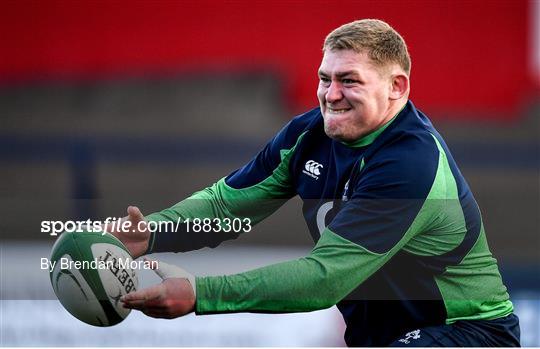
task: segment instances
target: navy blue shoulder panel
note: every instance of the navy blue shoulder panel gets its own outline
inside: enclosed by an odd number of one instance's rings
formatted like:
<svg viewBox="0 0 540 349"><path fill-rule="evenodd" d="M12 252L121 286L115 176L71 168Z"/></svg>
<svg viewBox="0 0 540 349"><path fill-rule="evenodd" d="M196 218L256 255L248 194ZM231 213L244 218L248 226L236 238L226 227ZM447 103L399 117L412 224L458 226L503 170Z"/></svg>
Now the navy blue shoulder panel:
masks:
<svg viewBox="0 0 540 349"><path fill-rule="evenodd" d="M359 245L373 252L384 253L391 249L404 235L416 217L429 193L433 184L438 167L439 151L429 129L419 117L412 103L409 103L396 119L376 140L364 155L365 167L352 176L350 185L353 189L351 196L330 224L330 230Z"/></svg>
<svg viewBox="0 0 540 349"><path fill-rule="evenodd" d="M315 108L294 118L282 128L278 134L246 165L227 176L225 180L227 184L233 188L238 189L249 187L257 184L269 177L279 164L281 160L280 155L281 150L293 148L301 134L315 125L322 117L319 108Z"/></svg>

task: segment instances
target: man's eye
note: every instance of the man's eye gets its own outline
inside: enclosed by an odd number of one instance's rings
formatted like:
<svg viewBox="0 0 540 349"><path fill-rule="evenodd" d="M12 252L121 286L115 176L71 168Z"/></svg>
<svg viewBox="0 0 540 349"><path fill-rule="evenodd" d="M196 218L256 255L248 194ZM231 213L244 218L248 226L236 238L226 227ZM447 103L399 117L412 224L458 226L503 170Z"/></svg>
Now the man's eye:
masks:
<svg viewBox="0 0 540 349"><path fill-rule="evenodd" d="M357 81L352 79L344 79L341 81L345 84L352 84L357 83Z"/></svg>
<svg viewBox="0 0 540 349"><path fill-rule="evenodd" d="M330 82L330 79L325 77L320 77L320 81L324 83L326 83Z"/></svg>

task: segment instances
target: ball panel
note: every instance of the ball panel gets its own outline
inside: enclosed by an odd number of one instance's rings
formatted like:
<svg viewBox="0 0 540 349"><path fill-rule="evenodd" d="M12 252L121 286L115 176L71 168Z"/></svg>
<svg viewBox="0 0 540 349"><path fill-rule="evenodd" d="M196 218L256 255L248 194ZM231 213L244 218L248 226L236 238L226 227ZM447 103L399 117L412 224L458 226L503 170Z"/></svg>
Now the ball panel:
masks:
<svg viewBox="0 0 540 349"><path fill-rule="evenodd" d="M75 233L62 233L57 239L52 248L51 256L49 261L59 261L63 255L67 254L73 258L73 260L79 260L81 257L76 244L74 237Z"/></svg>
<svg viewBox="0 0 540 349"><path fill-rule="evenodd" d="M110 267L97 270L105 293L112 306L120 316L125 317L129 314L130 310L123 307L120 301L120 297L130 292L135 291L138 287L138 279L136 273L131 267L132 258L125 250L115 245L108 243L93 243L91 247L93 258L106 263L110 263Z"/></svg>
<svg viewBox="0 0 540 349"><path fill-rule="evenodd" d="M99 326L109 326L109 320L99 301L95 296L91 287L86 281L83 275L76 269L62 269L59 261L51 273L51 279L54 291L61 303L67 311L80 320L92 325ZM70 255L66 254L60 257L64 258L68 261L73 261Z"/></svg>
<svg viewBox="0 0 540 349"><path fill-rule="evenodd" d="M103 235L97 232L80 232L78 233L73 233L73 237L75 248L77 249L80 262L81 261L94 261L96 257L92 251L91 247L94 243L111 242L111 240L108 233ZM101 301L108 301L109 298L103 286L98 270L94 269L86 269L81 271L87 281L91 286L97 299Z"/></svg>

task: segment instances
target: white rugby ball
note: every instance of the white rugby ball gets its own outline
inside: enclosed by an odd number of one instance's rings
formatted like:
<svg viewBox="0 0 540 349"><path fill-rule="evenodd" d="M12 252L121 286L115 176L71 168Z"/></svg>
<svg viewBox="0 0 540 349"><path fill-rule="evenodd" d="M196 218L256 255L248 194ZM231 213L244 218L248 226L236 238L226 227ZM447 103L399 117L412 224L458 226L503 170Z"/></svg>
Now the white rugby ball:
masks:
<svg viewBox="0 0 540 349"><path fill-rule="evenodd" d="M50 274L51 283L55 293L61 303L66 310L78 319L88 324L96 326L112 326L121 322L129 315L130 309L123 308L120 297L138 288L138 278L136 272L132 267L132 257L120 240L108 233L72 232L74 233L62 233L54 244L51 254L50 262L55 263Z"/></svg>

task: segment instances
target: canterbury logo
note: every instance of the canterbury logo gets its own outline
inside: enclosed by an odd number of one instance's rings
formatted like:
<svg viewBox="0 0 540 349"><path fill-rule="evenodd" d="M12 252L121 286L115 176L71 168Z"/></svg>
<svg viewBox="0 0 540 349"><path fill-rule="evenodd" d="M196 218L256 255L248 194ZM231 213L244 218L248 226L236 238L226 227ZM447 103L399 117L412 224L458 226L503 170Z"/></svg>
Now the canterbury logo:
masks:
<svg viewBox="0 0 540 349"><path fill-rule="evenodd" d="M304 168L302 172L307 175L317 180L319 175L321 175L320 169L324 167L323 165L313 160L308 160L310 161L307 161Z"/></svg>

